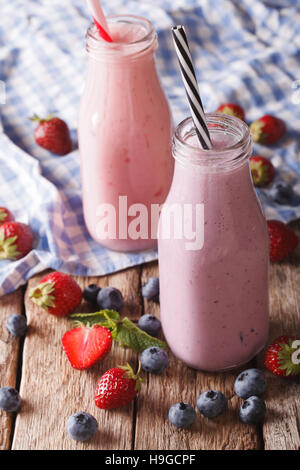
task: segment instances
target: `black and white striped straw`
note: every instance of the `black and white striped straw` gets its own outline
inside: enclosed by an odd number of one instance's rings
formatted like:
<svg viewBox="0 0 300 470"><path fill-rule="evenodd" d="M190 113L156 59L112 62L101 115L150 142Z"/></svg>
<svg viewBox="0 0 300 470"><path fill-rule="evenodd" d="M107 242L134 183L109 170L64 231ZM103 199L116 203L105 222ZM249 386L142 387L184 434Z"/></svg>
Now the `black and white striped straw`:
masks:
<svg viewBox="0 0 300 470"><path fill-rule="evenodd" d="M204 111L200 95L197 81L193 65L189 47L185 31L184 26L180 25L172 28L173 39L180 67L182 77L192 116L196 131L200 144L203 149L211 149L212 145L207 125Z"/></svg>

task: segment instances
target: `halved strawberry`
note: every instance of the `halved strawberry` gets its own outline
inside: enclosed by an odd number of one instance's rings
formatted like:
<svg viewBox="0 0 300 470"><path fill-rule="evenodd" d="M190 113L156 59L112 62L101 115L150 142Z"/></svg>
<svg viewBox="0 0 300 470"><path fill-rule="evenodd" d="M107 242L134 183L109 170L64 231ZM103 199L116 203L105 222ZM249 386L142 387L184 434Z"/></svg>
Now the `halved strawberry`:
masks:
<svg viewBox="0 0 300 470"><path fill-rule="evenodd" d="M110 331L106 328L96 325L90 326L80 326L65 333L62 339L62 346L72 367L79 370L83 370L91 367L96 363L106 357L110 351L112 346L112 336Z"/></svg>
<svg viewBox="0 0 300 470"><path fill-rule="evenodd" d="M300 337L283 335L277 338L268 346L266 350L264 363L267 368L274 374L283 377L294 376L300 374Z"/></svg>

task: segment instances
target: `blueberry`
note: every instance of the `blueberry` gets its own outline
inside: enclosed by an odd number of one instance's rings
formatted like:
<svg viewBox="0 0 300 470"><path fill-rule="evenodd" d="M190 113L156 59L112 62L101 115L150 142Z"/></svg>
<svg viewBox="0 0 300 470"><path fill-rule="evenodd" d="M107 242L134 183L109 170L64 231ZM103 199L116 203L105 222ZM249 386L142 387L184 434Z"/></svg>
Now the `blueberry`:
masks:
<svg viewBox="0 0 300 470"><path fill-rule="evenodd" d="M269 193L272 199L279 204L286 205L290 203L294 195L293 188L288 184L282 181L278 182L276 182L270 190Z"/></svg>
<svg viewBox="0 0 300 470"><path fill-rule="evenodd" d="M190 405L184 402L180 402L173 405L169 410L168 416L171 423L177 427L186 428L194 424L196 420L196 412L194 408Z"/></svg>
<svg viewBox="0 0 300 470"><path fill-rule="evenodd" d="M146 332L150 335L156 337L159 333L161 329L161 323L159 319L153 315L149 314L146 314L139 318L138 324L139 328Z"/></svg>
<svg viewBox="0 0 300 470"><path fill-rule="evenodd" d="M142 296L146 298L148 300L152 300L158 302L159 300L159 279L156 277L152 277L148 279L148 280L142 288Z"/></svg>
<svg viewBox="0 0 300 470"><path fill-rule="evenodd" d="M225 396L220 391L212 390L203 392L198 398L197 401L197 407L199 411L203 415L208 418L214 418L226 411L227 407L227 401Z"/></svg>
<svg viewBox="0 0 300 470"><path fill-rule="evenodd" d="M97 302L98 306L102 309L109 309L119 311L122 307L124 303L124 300L121 292L117 289L113 287L106 287L102 289L101 289L97 297Z"/></svg>
<svg viewBox="0 0 300 470"><path fill-rule="evenodd" d="M267 383L266 384L266 379L263 373L260 370L252 368L254 369L249 369L239 374L235 381L234 388L235 393L240 397L246 399L251 396L255 395L257 396L261 395L265 392Z"/></svg>
<svg viewBox="0 0 300 470"><path fill-rule="evenodd" d="M6 327L10 334L16 337L21 337L26 335L27 329L27 323L26 319L23 315L17 314L12 314L8 319L6 325Z"/></svg>
<svg viewBox="0 0 300 470"><path fill-rule="evenodd" d="M89 302L96 303L97 301L97 297L100 290L100 288L98 285L94 284L91 284L86 287L85 288L83 292L83 298Z"/></svg>
<svg viewBox="0 0 300 470"><path fill-rule="evenodd" d="M98 429L98 425L97 421L93 416L88 413L84 412L77 412L68 418L67 423L67 430L69 435L73 440L82 442L91 439L96 433Z"/></svg>
<svg viewBox="0 0 300 470"><path fill-rule="evenodd" d="M162 349L158 347L149 347L142 352L140 356L141 364L143 370L147 372L160 373L167 367L168 363L168 356L167 352Z"/></svg>
<svg viewBox="0 0 300 470"><path fill-rule="evenodd" d="M251 396L244 402L240 408L240 420L246 424L254 424L263 423L266 411L266 406L264 401L260 398L256 396Z"/></svg>
<svg viewBox="0 0 300 470"><path fill-rule="evenodd" d="M4 388L0 388L0 408L5 411L8 412L17 412L20 410L21 406L21 398L19 395L18 391L11 387L2 387Z"/></svg>

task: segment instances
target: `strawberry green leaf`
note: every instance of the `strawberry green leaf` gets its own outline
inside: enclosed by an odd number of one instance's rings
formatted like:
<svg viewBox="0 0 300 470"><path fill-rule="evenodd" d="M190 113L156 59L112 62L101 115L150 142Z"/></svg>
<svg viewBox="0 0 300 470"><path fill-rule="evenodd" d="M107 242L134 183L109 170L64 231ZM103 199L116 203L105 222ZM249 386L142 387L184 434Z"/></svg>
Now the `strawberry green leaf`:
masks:
<svg viewBox="0 0 300 470"><path fill-rule="evenodd" d="M155 346L165 349L167 346L165 342L151 336L139 328L132 322L126 317L117 326L115 336L113 333L113 338L123 346L126 346L138 352L141 352L147 348Z"/></svg>
<svg viewBox="0 0 300 470"><path fill-rule="evenodd" d="M139 365L138 370L135 374L129 363L125 363L127 364L124 366L117 366L121 369L125 371L125 374L128 379L131 379L135 381L135 390L138 391L139 391L141 387L141 382L142 384L143 380L140 376L141 366L141 361L139 361Z"/></svg>
<svg viewBox="0 0 300 470"><path fill-rule="evenodd" d="M18 250L17 244L18 236L13 236L5 239L5 235L3 230L0 230L0 259L7 259L14 260L18 258L21 254Z"/></svg>
<svg viewBox="0 0 300 470"><path fill-rule="evenodd" d="M35 112L34 115L28 119L34 122L42 123L47 122L53 119L56 116L52 113L50 114L45 118L40 118Z"/></svg>
<svg viewBox="0 0 300 470"><path fill-rule="evenodd" d="M263 129L265 125L264 123L258 120L256 121L254 121L250 126L250 131L254 142L263 143L266 137L266 134L263 133Z"/></svg>
<svg viewBox="0 0 300 470"><path fill-rule="evenodd" d="M6 210L0 209L0 222L6 221L4 220L6 219L8 215L5 211Z"/></svg>
<svg viewBox="0 0 300 470"><path fill-rule="evenodd" d="M50 308L55 308L55 302L56 298L54 294L55 294L55 283L47 281L41 283L37 286L29 291L29 296L34 303L45 310L47 310Z"/></svg>
<svg viewBox="0 0 300 470"><path fill-rule="evenodd" d="M70 315L70 319L74 322L79 322L85 325L98 325L103 326L109 329L112 329L112 326L115 326L115 322L117 322L121 319L119 313L113 310L103 310L93 313L78 313Z"/></svg>
<svg viewBox="0 0 300 470"><path fill-rule="evenodd" d="M294 339L291 338L289 341L289 344L281 343L280 344L281 349L278 354L279 369L285 371L287 376L291 376L298 375L300 374L300 364L296 364L292 362L292 357L293 353L298 349L295 347L293 347L293 343Z"/></svg>

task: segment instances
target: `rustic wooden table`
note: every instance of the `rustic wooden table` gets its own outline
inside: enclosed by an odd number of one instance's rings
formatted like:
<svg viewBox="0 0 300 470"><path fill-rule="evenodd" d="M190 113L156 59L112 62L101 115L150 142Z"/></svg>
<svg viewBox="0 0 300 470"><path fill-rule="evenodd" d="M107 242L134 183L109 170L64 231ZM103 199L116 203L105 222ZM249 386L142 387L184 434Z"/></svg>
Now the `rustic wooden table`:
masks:
<svg viewBox="0 0 300 470"><path fill-rule="evenodd" d="M61 348L61 338L70 325L68 319L58 319L39 311L28 298L28 289L38 283L41 275L31 279L27 287L0 299L1 320L0 337L0 386L17 386L23 399L23 407L17 417L0 411L0 449L26 450L41 449L115 449L185 450L210 449L267 449L300 450L300 379L279 379L266 372L268 383L266 398L268 412L264 427L247 426L241 423L238 418L239 398L233 394L233 384L238 371L217 374L198 372L190 369L170 355L170 367L160 376L144 374L144 381L140 395L131 405L118 410L104 411L97 409L93 402L93 394L96 382L103 372L116 365L129 361L135 367L137 363L137 354L115 346L111 354L101 363L90 370L81 372L71 369ZM271 266L270 278L270 309L271 313L270 340L283 333L300 334L300 248L287 262ZM141 285L152 275L158 275L157 263L152 263L100 278L75 278L82 287L95 281L102 286L116 286L124 293L126 304L122 313L136 322L142 313L153 313L159 316L159 306L152 302L144 301L140 294ZM190 430L179 430L170 425L167 418L169 407L174 403L182 400L195 405L196 398L204 390L209 388L222 390L229 400L229 411L215 420L208 420L198 415L196 424ZM76 443L68 437L65 428L66 419L76 411L88 411L96 417L99 423L99 431L93 440L87 443ZM26 340L20 342L10 337L5 327L6 319L13 313L26 314L30 327ZM263 367L261 355L250 364ZM80 311L92 311L90 306L83 302Z"/></svg>

